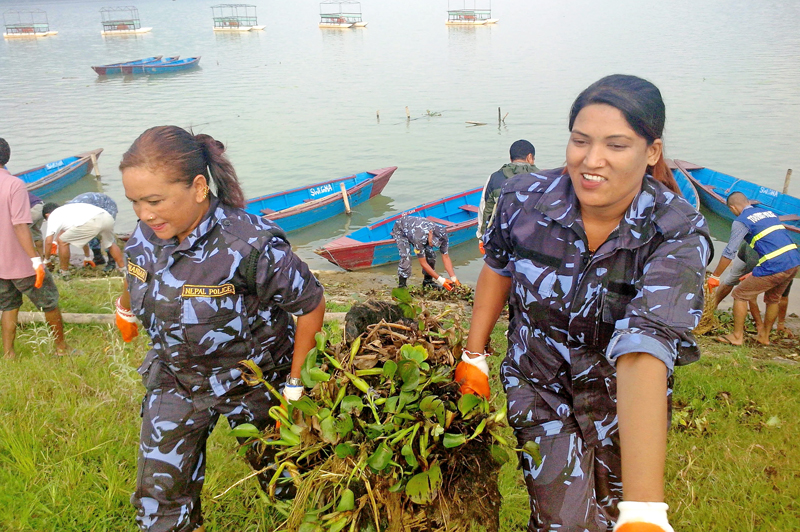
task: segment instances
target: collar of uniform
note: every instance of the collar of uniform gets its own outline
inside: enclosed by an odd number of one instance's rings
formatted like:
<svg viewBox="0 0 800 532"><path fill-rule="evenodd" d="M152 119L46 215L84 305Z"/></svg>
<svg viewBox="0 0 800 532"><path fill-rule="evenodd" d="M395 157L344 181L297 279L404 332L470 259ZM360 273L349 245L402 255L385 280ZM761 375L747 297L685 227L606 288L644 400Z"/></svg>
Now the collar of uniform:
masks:
<svg viewBox="0 0 800 532"><path fill-rule="evenodd" d="M651 177L646 175L641 189L624 215L617 230L617 235L619 239L618 247L632 248L648 241L655 232L654 224L648 222L651 218L655 202L656 190ZM536 204L534 208L566 228L571 227L577 220L579 216L579 203L568 174L565 173L554 178Z"/></svg>
<svg viewBox="0 0 800 532"><path fill-rule="evenodd" d="M152 243L161 246L176 246L175 251L190 249L198 239L209 232L216 224L220 219L225 217L224 213L219 206L219 200L213 194L209 196L210 200L209 208L201 221L198 225L183 241L179 243L176 237L167 240L157 237L151 228L146 224L140 222L140 228L145 238Z"/></svg>

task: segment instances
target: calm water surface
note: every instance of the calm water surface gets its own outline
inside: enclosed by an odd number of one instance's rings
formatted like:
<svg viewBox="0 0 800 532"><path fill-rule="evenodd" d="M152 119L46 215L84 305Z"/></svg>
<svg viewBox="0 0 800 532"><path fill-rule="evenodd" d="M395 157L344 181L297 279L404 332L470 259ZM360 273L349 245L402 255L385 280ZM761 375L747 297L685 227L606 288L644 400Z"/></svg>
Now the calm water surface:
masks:
<svg viewBox="0 0 800 532"><path fill-rule="evenodd" d="M494 0L492 14L501 20L495 27L445 27L446 0L362 0L367 29L319 30L317 1L255 1L264 32L220 35L212 32L211 3L194 0L137 0L143 25L154 29L143 36L101 37L99 9L114 2L71 1L29 2L0 0L0 12L19 7L46 9L55 37L0 42L0 135L12 144L12 172L97 147L106 149L100 159L101 181L85 179L56 198L61 201L98 186L121 203L117 231L130 231L136 219L125 199L117 166L123 152L146 127L172 123L209 134L225 142L249 197L391 164L400 167L381 196L358 208L356 213L289 235L299 254L315 268L335 268L312 253L313 248L392 212L483 184L487 176L507 160L509 144L520 137L530 139L537 147L537 165L544 168L563 164L569 106L579 91L606 74L621 72L644 76L659 85L667 105L666 156L688 160L780 190L787 167L796 169L790 193L800 197L800 32L800 2L731 0L690 1ZM198 70L173 75L100 78L88 67L153 55L203 56ZM459 277L474 282L481 263L476 245L453 248L452 255ZM715 224L715 237L727 239L728 224ZM503 126L497 126L497 106L509 114ZM467 120L487 122L487 126L466 126ZM408 105L413 120L406 122L404 107ZM428 109L442 116L425 117Z"/></svg>

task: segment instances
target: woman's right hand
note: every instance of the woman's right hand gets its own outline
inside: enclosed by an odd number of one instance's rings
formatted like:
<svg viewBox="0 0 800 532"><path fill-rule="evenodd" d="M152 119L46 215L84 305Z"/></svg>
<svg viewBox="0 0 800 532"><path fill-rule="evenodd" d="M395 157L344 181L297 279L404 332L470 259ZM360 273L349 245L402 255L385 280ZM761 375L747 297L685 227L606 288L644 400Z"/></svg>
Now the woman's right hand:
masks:
<svg viewBox="0 0 800 532"><path fill-rule="evenodd" d="M485 353L472 358L467 353L463 353L461 358L461 362L457 365L455 373L455 381L460 384L460 390L462 394L472 394L488 398L490 394L490 387L488 377L488 366Z"/></svg>
<svg viewBox="0 0 800 532"><path fill-rule="evenodd" d="M130 342L138 335L138 324L134 314L130 309L125 308L122 304L122 295L115 302L116 311L115 316L116 327L120 330L123 341Z"/></svg>

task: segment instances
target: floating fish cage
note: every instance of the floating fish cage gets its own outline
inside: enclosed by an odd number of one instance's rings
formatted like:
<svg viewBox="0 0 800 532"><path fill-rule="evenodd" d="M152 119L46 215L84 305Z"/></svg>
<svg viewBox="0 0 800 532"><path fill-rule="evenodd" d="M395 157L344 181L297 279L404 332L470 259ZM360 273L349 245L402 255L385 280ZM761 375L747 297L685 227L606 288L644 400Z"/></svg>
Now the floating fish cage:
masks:
<svg viewBox="0 0 800 532"><path fill-rule="evenodd" d="M324 28L341 28L364 27L368 24L363 22L360 2L353 2L334 0L328 0L320 3L320 20L319 27Z"/></svg>
<svg viewBox="0 0 800 532"><path fill-rule="evenodd" d="M118 7L105 7L100 10L102 28L101 35L124 35L145 33L151 31L152 27L142 27L137 7L132 6L122 6Z"/></svg>
<svg viewBox="0 0 800 532"><path fill-rule="evenodd" d="M478 2L477 0L463 0L459 2L448 2L448 16L447 25L483 25L496 23L499 19L493 19L491 15L491 1Z"/></svg>
<svg viewBox="0 0 800 532"><path fill-rule="evenodd" d="M213 16L214 24L213 30L224 32L238 32L247 31L262 30L266 27L257 23L256 5L240 4L220 4L211 7Z"/></svg>
<svg viewBox="0 0 800 532"><path fill-rule="evenodd" d="M50 30L46 11L35 9L33 10L9 10L4 13L4 19L5 31L3 35L6 38L37 37L42 37L55 35L59 32Z"/></svg>

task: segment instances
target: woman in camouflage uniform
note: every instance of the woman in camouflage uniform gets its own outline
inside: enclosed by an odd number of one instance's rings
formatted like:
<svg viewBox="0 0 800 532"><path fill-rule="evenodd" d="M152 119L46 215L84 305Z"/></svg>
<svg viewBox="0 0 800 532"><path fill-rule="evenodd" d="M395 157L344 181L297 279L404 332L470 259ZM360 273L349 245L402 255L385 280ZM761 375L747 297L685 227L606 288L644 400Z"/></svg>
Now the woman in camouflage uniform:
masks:
<svg viewBox="0 0 800 532"><path fill-rule="evenodd" d="M710 257L711 244L705 219L682 198L661 153L665 110L659 90L649 82L632 76L613 75L600 80L581 93L570 111L567 168L516 177L504 185L494 220L484 238L486 260L477 284L471 329L465 353L456 371L464 392L487 394L489 386L484 347L508 296L513 317L508 330L508 351L499 371L508 398L509 420L520 442L533 441L539 444L543 462L538 466L525 454L522 466L530 498L531 514L528 530L595 531L671 531L663 499L669 388L674 366L696 361L700 355L691 332L702 314L704 270Z"/></svg>
<svg viewBox="0 0 800 532"><path fill-rule="evenodd" d="M140 220L127 245L129 290L117 302L118 323L127 342L136 335L135 315L150 335L152 346L139 370L146 388L138 463L137 486L131 500L137 509L137 523L143 531L184 531L203 530L200 497L204 479L206 442L221 413L232 427L249 422L263 429L269 422L268 409L279 402L262 386L249 388L243 381L237 364L246 358L256 363L277 388L286 379L283 395L296 401L302 394L300 371L305 355L314 345L314 334L321 329L325 306L322 287L305 264L294 254L282 231L273 222L244 212L244 198L233 167L224 155L224 146L207 135L194 135L173 125L149 129L139 137L124 155L120 166L125 192ZM251 450L250 462L258 470L269 464ZM299 316L295 327L291 314ZM216 193L209 192L212 180Z"/></svg>

